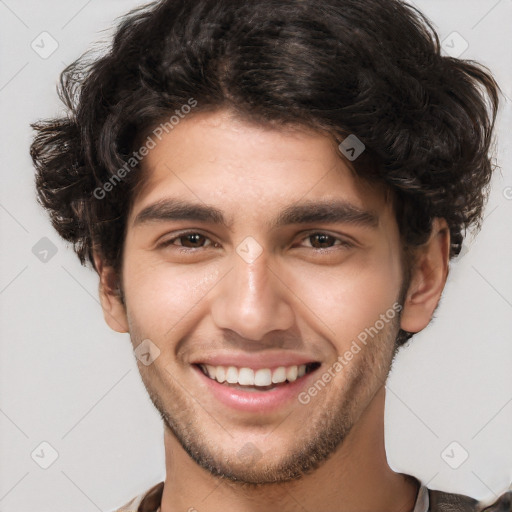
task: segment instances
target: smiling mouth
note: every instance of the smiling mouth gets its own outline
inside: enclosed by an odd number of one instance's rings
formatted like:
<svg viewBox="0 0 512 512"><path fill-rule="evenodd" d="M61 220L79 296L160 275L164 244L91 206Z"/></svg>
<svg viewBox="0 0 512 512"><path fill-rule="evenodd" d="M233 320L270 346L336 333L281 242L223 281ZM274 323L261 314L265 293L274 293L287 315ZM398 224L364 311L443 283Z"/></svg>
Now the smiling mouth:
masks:
<svg viewBox="0 0 512 512"><path fill-rule="evenodd" d="M247 367L225 366L215 366L204 364L195 364L205 376L225 386L246 391L267 391L290 384L319 368L321 364L316 362L299 365L282 366L272 369L268 368L252 369Z"/></svg>

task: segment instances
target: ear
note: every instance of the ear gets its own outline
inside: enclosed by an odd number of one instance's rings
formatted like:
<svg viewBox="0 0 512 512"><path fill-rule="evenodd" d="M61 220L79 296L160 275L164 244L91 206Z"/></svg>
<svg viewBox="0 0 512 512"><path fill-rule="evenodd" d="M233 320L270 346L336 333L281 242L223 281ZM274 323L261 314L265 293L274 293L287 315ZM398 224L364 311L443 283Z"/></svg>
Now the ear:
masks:
<svg viewBox="0 0 512 512"><path fill-rule="evenodd" d="M99 294L105 320L109 327L115 331L121 333L125 333L129 332L126 310L121 300L120 293L120 287L119 278L113 268L109 266L105 266L100 256L94 252L94 263L100 278L99 287Z"/></svg>
<svg viewBox="0 0 512 512"><path fill-rule="evenodd" d="M405 298L401 319L401 329L415 334L425 328L430 322L439 301L446 282L449 268L450 232L445 219L436 218L433 222L431 235L428 241L416 250L417 255L411 277L410 285Z"/></svg>

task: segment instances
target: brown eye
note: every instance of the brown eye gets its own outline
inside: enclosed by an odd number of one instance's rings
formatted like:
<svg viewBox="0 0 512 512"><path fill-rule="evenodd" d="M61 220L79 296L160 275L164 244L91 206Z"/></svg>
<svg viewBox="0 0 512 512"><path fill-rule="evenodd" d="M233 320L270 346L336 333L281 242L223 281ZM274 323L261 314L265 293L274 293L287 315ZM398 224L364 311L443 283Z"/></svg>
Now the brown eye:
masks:
<svg viewBox="0 0 512 512"><path fill-rule="evenodd" d="M183 233L173 238L164 241L158 246L162 248L171 247L190 249L197 249L206 248L210 246L215 247L219 245L211 242L209 238L197 232L191 232L187 233ZM205 243L209 241L209 244Z"/></svg>
<svg viewBox="0 0 512 512"><path fill-rule="evenodd" d="M330 235L323 233L317 233L309 236L308 238L311 242L312 247L320 249L324 248L328 248L332 246L336 242L336 238Z"/></svg>
<svg viewBox="0 0 512 512"><path fill-rule="evenodd" d="M189 234L183 235L177 238L178 240L182 241L181 245L185 247L192 248L196 248L201 247L204 242L206 241L206 237L198 233L193 233Z"/></svg>
<svg viewBox="0 0 512 512"><path fill-rule="evenodd" d="M301 240L310 242L305 246L315 249L321 250L325 249L329 249L333 247L337 247L341 249L345 248L346 249L354 247L352 243L342 238L337 237L323 232L315 232L317 233L312 233Z"/></svg>

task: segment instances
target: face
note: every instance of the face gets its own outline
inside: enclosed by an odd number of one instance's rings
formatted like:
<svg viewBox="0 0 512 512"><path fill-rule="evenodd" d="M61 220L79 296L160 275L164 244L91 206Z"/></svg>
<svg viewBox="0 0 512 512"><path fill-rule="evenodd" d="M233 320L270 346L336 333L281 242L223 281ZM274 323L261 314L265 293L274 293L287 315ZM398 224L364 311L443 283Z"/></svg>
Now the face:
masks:
<svg viewBox="0 0 512 512"><path fill-rule="evenodd" d="M144 384L169 429L191 457L209 471L240 481L256 483L286 481L318 466L339 447L386 378L393 357L403 273L399 234L392 208L384 193L357 180L338 154L336 146L324 135L305 131L263 128L250 125L222 111L185 118L146 156L143 171L148 179L136 198L129 216L123 256L122 281L126 304L125 321L135 348L142 342L154 350L145 362L138 362Z"/></svg>

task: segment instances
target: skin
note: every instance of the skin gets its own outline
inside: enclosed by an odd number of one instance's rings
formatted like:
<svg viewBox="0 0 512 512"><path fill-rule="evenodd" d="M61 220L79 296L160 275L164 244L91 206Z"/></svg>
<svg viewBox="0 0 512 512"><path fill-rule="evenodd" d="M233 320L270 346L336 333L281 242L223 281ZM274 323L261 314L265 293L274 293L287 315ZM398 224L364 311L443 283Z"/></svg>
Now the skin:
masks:
<svg viewBox="0 0 512 512"><path fill-rule="evenodd" d="M129 332L134 347L149 338L161 352L148 367L138 362L142 379L165 424L166 477L161 512L187 511L210 512L294 511L298 510L407 512L413 509L419 482L392 471L387 462L384 444L385 383L395 352L394 340L399 327L416 333L428 325L443 290L448 270L449 236L445 220L435 219L430 240L419 249L401 313L370 339L336 377L305 406L296 400L271 413L259 414L234 410L214 399L190 363L214 352L264 354L279 350L307 356L320 363L319 377L350 348L352 341L400 299L404 274L399 233L389 196L357 179L327 136L304 129L265 128L249 124L225 110L186 117L144 158L144 185L138 191L129 215L123 255L121 282L126 305L119 301L116 275L96 254L95 261L100 277L100 295L106 321L117 332ZM269 225L285 207L307 201L342 200L377 216L377 225L316 222L304 225L290 224L271 229ZM147 207L170 197L219 208L229 222L229 227L196 220L154 220L134 224L138 214ZM263 253L249 264L235 250L248 235L258 242ZM206 238L179 237L189 230ZM251 448L250 462L239 455ZM318 239L317 232L333 236Z"/></svg>

